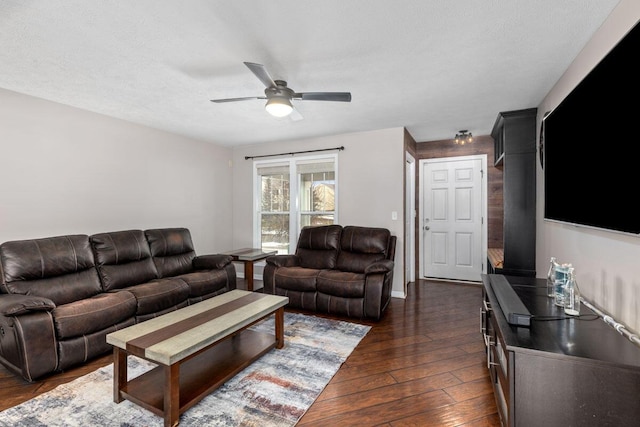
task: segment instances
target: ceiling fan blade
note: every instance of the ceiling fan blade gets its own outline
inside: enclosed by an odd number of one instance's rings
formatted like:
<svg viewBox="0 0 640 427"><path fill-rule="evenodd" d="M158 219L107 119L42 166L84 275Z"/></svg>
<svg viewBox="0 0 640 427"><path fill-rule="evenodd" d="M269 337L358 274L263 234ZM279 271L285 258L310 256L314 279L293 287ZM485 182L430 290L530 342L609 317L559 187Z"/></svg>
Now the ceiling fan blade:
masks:
<svg viewBox="0 0 640 427"><path fill-rule="evenodd" d="M277 86L274 80L266 69L264 65L253 63L247 62L243 62L258 78L266 87L275 87Z"/></svg>
<svg viewBox="0 0 640 427"><path fill-rule="evenodd" d="M250 100L259 99L267 99L267 98L263 96L259 97L243 97L235 98L219 99L215 99L211 100L211 102L218 103L222 103L240 101Z"/></svg>
<svg viewBox="0 0 640 427"><path fill-rule="evenodd" d="M299 121L304 119L304 118L300 112L294 107L293 107L292 111L289 116L292 121Z"/></svg>
<svg viewBox="0 0 640 427"><path fill-rule="evenodd" d="M306 100L330 101L347 102L351 101L351 92L307 92L305 93L296 93L293 99Z"/></svg>

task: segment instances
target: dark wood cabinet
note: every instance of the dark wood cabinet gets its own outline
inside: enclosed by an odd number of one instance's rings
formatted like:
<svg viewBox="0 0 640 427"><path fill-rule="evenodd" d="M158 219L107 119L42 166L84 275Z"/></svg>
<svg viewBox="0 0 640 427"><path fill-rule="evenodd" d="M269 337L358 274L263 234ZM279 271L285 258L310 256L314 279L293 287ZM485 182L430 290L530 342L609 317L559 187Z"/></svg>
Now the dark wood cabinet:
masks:
<svg viewBox="0 0 640 427"><path fill-rule="evenodd" d="M546 297L546 280L519 276L504 276L532 316L530 327L515 326L508 323L491 284L494 275L482 275L483 287L482 330L487 352L487 364L494 389L494 393L503 426L598 426L637 426L640 415L640 349L610 326L583 304L579 318L565 316L561 308L554 306L553 299Z"/></svg>
<svg viewBox="0 0 640 427"><path fill-rule="evenodd" d="M493 128L492 135L494 139L494 166L500 166L503 164L504 156L504 127L502 126L498 129Z"/></svg>
<svg viewBox="0 0 640 427"><path fill-rule="evenodd" d="M536 108L499 113L491 134L494 140L495 166L503 171L503 207L504 211L503 232L503 247L494 249L501 249L503 257L501 265L489 262L489 272L535 277L536 195Z"/></svg>

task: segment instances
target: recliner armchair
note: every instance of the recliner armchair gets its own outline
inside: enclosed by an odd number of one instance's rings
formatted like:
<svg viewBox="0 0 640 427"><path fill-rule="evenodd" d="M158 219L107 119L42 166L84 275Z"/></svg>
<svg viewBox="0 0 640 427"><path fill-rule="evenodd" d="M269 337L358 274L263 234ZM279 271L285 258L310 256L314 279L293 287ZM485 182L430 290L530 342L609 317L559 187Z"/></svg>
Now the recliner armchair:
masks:
<svg viewBox="0 0 640 427"><path fill-rule="evenodd" d="M396 238L385 228L331 225L325 226L309 226L302 229L299 237L295 255L275 255L267 258L265 268L263 272L264 292L289 297L289 307L341 316L363 319L380 319L390 300L393 274Z"/></svg>

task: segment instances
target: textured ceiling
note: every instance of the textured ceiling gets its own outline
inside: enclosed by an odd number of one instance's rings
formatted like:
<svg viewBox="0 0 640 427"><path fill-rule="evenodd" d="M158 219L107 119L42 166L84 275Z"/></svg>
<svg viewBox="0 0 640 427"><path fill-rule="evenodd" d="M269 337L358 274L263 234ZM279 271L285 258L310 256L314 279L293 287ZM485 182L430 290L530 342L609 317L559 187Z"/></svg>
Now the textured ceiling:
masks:
<svg viewBox="0 0 640 427"><path fill-rule="evenodd" d="M489 134L498 111L536 107L620 0L323 0L234 0L172 0L71 0L23 1L5 0L0 3L0 87L225 146L294 139L405 126L417 141L449 139L461 128L479 135ZM263 100L216 104L209 99L263 95L264 85L244 66L243 61L265 64L275 79L283 79L297 92L328 91L351 91L352 102L293 101L304 120L276 119L265 112Z"/></svg>

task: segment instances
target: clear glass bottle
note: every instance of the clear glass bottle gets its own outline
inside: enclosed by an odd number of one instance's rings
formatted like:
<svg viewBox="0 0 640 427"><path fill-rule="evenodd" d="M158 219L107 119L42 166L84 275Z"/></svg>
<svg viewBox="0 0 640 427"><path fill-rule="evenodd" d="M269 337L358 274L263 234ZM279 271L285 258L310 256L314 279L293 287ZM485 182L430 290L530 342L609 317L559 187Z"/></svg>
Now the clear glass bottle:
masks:
<svg viewBox="0 0 640 427"><path fill-rule="evenodd" d="M571 264L561 264L556 266L555 272L554 291L555 289L554 298L554 302L556 306L564 308L564 288L568 278L569 269L573 268Z"/></svg>
<svg viewBox="0 0 640 427"><path fill-rule="evenodd" d="M557 264L555 257L550 257L550 264L547 276L547 296L551 298L555 297L555 271Z"/></svg>
<svg viewBox="0 0 640 427"><path fill-rule="evenodd" d="M563 297L564 309L565 314L572 316L579 316L580 310L580 292L577 283L575 279L574 267L569 268L568 276L566 282L564 286L564 293Z"/></svg>

